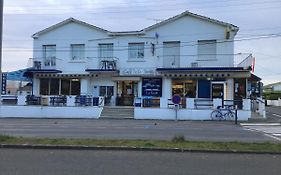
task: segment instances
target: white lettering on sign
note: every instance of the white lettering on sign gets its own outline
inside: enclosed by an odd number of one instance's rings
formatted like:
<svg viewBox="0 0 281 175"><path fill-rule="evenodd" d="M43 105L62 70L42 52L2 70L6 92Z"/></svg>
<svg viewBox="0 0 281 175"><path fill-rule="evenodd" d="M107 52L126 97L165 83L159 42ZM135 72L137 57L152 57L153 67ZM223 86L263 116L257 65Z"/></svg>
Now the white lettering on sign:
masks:
<svg viewBox="0 0 281 175"><path fill-rule="evenodd" d="M155 73L155 69L151 68L123 68L125 69L120 69L120 74L123 75L155 75L156 71Z"/></svg>

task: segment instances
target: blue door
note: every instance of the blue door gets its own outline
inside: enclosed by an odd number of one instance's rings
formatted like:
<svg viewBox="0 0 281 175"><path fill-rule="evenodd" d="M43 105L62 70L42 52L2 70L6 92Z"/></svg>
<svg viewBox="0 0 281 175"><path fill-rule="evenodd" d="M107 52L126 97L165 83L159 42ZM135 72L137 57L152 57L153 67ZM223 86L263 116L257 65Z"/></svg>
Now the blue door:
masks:
<svg viewBox="0 0 281 175"><path fill-rule="evenodd" d="M210 98L211 96L210 89L211 91L210 87L211 89L210 81L206 80L198 80L198 98Z"/></svg>

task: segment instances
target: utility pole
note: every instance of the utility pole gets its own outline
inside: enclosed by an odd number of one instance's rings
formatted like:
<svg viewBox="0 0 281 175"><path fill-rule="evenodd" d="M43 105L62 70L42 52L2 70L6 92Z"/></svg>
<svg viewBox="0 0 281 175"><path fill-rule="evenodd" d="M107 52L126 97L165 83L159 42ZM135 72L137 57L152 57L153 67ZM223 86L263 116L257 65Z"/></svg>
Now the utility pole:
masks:
<svg viewBox="0 0 281 175"><path fill-rule="evenodd" d="M2 35L3 31L3 6L4 0L0 0L0 85L1 89L0 96L0 100L1 100L2 90L2 39L3 33ZM1 105L1 101L0 102Z"/></svg>

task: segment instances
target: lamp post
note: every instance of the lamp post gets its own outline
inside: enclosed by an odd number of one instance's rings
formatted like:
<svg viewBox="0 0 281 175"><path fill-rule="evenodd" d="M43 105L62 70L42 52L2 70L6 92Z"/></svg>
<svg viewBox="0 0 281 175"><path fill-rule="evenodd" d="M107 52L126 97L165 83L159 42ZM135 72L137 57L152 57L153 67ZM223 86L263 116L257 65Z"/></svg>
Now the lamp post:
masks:
<svg viewBox="0 0 281 175"><path fill-rule="evenodd" d="M0 84L1 88L0 99L1 100L2 90L2 39L3 23L3 1L5 0L0 0ZM0 100L0 102L1 105L1 101Z"/></svg>

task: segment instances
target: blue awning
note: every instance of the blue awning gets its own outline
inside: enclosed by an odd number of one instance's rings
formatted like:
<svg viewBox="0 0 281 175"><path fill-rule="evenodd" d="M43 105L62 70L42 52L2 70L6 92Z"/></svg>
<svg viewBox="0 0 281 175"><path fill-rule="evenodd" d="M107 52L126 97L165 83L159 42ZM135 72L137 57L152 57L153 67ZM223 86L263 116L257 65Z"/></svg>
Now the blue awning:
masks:
<svg viewBox="0 0 281 175"><path fill-rule="evenodd" d="M19 70L5 73L7 74L7 80L22 81L30 81L30 78L29 78L25 76L24 75L27 70L28 69L21 69Z"/></svg>

